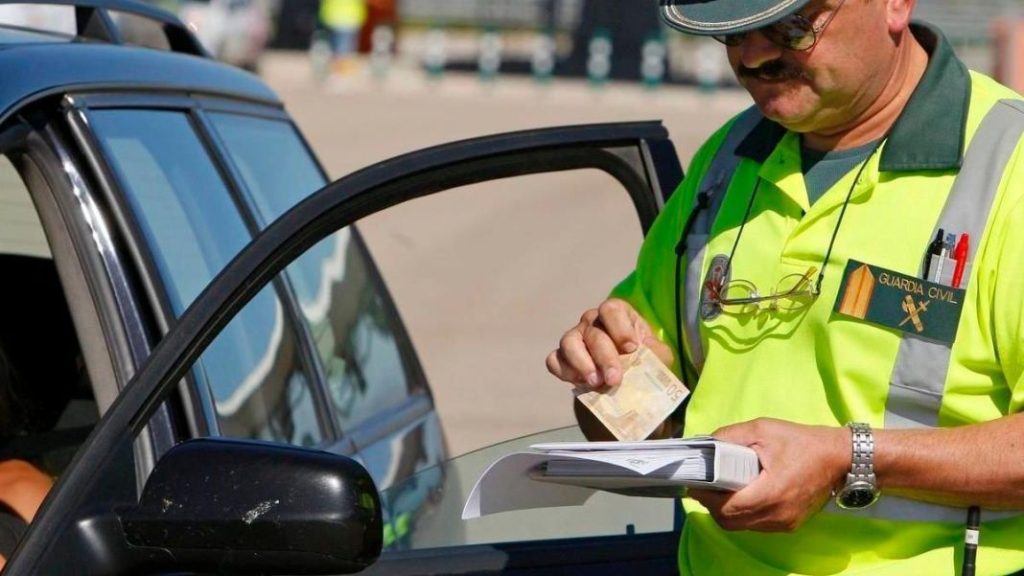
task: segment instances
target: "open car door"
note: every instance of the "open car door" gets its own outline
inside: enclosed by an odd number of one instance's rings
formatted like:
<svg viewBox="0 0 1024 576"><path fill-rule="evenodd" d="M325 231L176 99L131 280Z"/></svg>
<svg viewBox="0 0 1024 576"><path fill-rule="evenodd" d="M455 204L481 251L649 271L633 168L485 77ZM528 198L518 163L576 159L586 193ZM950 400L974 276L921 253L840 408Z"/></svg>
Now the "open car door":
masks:
<svg viewBox="0 0 1024 576"><path fill-rule="evenodd" d="M543 129L468 140L419 151L376 164L331 183L290 210L256 237L205 289L156 348L104 416L57 483L7 566L7 574L114 574L208 572L253 573L341 573L357 571L375 562L381 550L381 503L373 483L363 469L345 457L295 447L213 438L187 440L161 456L137 501L124 502L111 497L107 485L118 475L116 454L123 453L217 334L262 288L295 259L330 234L369 215L402 202L460 186L514 176L591 168L610 174L629 194L645 233L683 175L673 146L659 121Z"/></svg>

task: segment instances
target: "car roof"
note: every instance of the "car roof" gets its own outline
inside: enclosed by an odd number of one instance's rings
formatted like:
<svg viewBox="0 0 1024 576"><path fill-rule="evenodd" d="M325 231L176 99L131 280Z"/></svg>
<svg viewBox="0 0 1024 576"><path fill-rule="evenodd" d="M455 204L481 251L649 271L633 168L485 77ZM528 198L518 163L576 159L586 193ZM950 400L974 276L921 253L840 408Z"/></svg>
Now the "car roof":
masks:
<svg viewBox="0 0 1024 576"><path fill-rule="evenodd" d="M216 61L208 56L191 33L174 15L128 0L45 0L37 4L86 6L93 9L108 25L112 24L105 11L115 10L153 19L163 27L175 52L121 44L116 29L97 32L93 22L78 22L79 36L74 38L51 35L53 41L47 41L46 32L38 34L38 41L5 43L0 36L0 123L23 104L57 93L87 90L147 90L183 92L226 96L281 106L278 96L256 76L242 70Z"/></svg>
<svg viewBox="0 0 1024 576"><path fill-rule="evenodd" d="M280 105L280 101L274 92L257 77L242 70L205 58L143 48L100 44L66 43L62 44L23 44L0 47L0 103L0 123L14 109L24 102L55 93L73 90L128 89L168 90L225 95Z"/></svg>

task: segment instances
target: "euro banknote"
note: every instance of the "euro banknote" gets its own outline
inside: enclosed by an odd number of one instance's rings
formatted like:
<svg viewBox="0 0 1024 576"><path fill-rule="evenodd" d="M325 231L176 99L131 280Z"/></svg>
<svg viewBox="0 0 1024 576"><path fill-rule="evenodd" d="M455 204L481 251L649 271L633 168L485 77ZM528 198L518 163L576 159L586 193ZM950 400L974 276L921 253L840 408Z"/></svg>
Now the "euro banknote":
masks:
<svg viewBox="0 0 1024 576"><path fill-rule="evenodd" d="M660 360L649 348L643 347L632 354L624 357L624 371L622 384L595 391L576 388L577 399L592 412L619 441L637 441L647 438L683 401L690 394L686 387Z"/></svg>

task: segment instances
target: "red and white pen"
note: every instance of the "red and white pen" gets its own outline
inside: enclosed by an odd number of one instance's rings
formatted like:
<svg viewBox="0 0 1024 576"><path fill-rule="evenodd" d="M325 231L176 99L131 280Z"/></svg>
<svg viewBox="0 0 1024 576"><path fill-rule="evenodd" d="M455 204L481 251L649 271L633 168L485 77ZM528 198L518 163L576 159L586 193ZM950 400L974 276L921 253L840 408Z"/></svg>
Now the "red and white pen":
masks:
<svg viewBox="0 0 1024 576"><path fill-rule="evenodd" d="M967 233L961 234L954 250L953 256L956 261L954 272L951 284L953 288L959 288L961 283L963 274L968 256L969 246L969 237Z"/></svg>

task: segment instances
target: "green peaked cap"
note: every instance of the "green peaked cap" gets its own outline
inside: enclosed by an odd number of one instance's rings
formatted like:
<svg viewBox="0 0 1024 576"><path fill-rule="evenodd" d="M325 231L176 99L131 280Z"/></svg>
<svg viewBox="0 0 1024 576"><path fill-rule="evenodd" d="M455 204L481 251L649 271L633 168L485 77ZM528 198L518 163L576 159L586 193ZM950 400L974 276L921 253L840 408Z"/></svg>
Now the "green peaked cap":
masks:
<svg viewBox="0 0 1024 576"><path fill-rule="evenodd" d="M750 31L773 23L790 14L797 12L811 0L659 0L662 17L670 27L685 33L701 35L733 34Z"/></svg>

